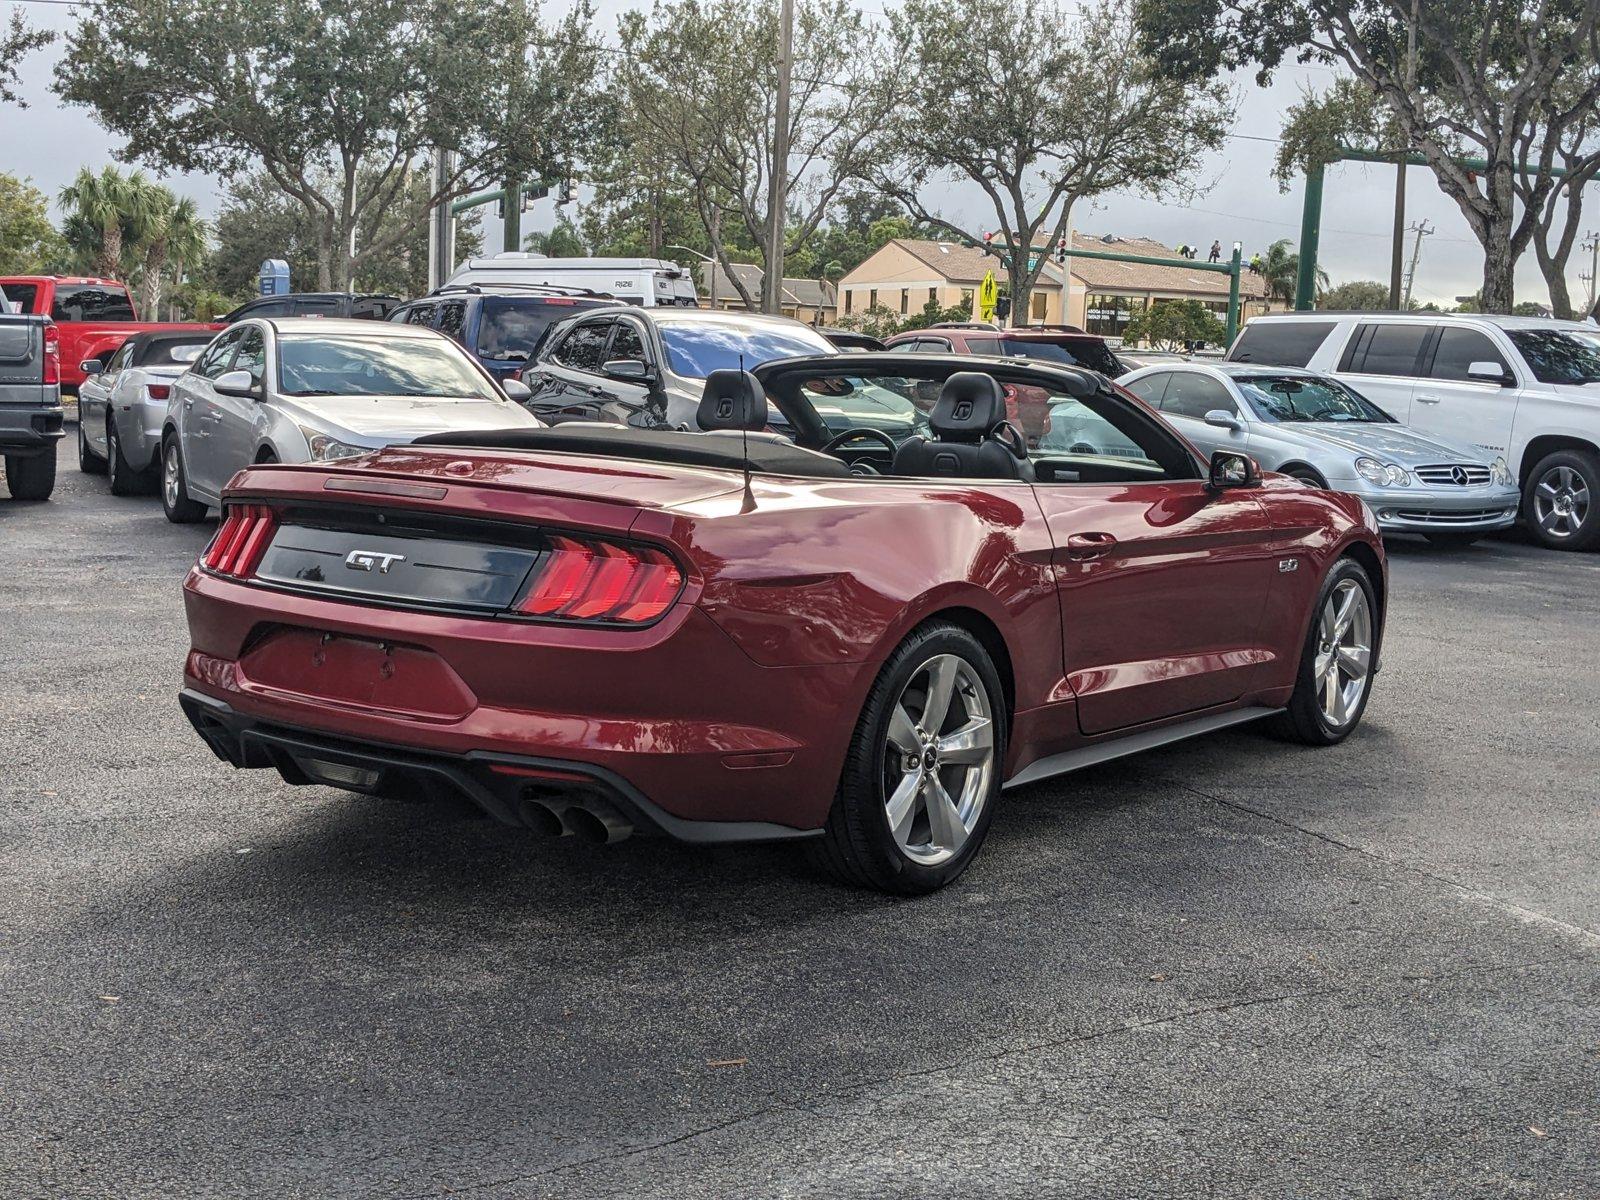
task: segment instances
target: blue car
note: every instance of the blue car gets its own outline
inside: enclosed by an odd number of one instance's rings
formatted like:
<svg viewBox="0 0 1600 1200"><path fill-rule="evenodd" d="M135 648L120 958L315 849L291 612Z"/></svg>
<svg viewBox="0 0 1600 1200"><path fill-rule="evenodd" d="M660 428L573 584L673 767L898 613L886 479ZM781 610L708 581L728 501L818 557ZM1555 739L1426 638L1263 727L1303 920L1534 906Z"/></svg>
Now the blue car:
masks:
<svg viewBox="0 0 1600 1200"><path fill-rule="evenodd" d="M422 298L400 306L388 317L390 321L431 327L457 341L499 381L520 377L550 326L585 309L616 304L614 299L572 289L511 284L447 285Z"/></svg>

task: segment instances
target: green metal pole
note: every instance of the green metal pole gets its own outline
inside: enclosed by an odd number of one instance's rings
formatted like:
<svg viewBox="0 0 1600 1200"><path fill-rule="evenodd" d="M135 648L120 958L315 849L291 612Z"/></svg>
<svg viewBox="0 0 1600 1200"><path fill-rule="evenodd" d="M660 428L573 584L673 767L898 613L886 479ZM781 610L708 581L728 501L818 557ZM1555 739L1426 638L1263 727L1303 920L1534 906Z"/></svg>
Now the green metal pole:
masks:
<svg viewBox="0 0 1600 1200"><path fill-rule="evenodd" d="M508 182L504 189L504 208L503 237L502 250L507 251L517 251L521 249L521 212L522 190L519 184Z"/></svg>
<svg viewBox="0 0 1600 1200"><path fill-rule="evenodd" d="M1298 260L1298 270L1294 306L1296 310L1309 311L1314 306L1318 247L1325 169L1323 164L1319 163L1312 166L1307 174Z"/></svg>
<svg viewBox="0 0 1600 1200"><path fill-rule="evenodd" d="M1230 348L1240 327L1240 300L1242 251L1241 244L1236 242L1233 248L1231 263L1228 309L1226 323L1226 343Z"/></svg>

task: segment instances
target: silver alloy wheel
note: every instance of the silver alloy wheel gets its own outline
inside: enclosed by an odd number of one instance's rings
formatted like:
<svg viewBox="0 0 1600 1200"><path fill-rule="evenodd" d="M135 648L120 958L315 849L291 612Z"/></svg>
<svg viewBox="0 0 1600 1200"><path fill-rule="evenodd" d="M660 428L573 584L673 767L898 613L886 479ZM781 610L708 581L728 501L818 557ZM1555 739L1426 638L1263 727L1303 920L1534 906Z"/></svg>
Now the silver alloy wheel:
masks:
<svg viewBox="0 0 1600 1200"><path fill-rule="evenodd" d="M915 669L893 708L883 752L884 797L889 827L896 844L907 857L923 865L936 866L954 857L967 841L987 801L995 768L994 722L988 694L974 666L955 654L938 654Z"/></svg>
<svg viewBox="0 0 1600 1200"><path fill-rule="evenodd" d="M119 473L117 467L119 456L119 449L114 416L108 413L106 434L107 442L107 454L108 472L113 482L115 482Z"/></svg>
<svg viewBox="0 0 1600 1200"><path fill-rule="evenodd" d="M1371 609L1365 592L1356 580L1347 578L1340 581L1328 596L1320 615L1318 648L1314 662L1314 674L1324 718L1335 728L1341 728L1353 721L1370 678L1372 631Z"/></svg>
<svg viewBox="0 0 1600 1200"><path fill-rule="evenodd" d="M174 437L168 441L163 460L163 496L169 509L175 509L179 503L180 480L180 462L177 441Z"/></svg>
<svg viewBox="0 0 1600 1200"><path fill-rule="evenodd" d="M1588 516L1591 498L1587 483L1578 471L1568 465L1557 465L1546 472L1537 483L1533 495L1535 520L1543 532L1553 539L1564 540L1578 533Z"/></svg>

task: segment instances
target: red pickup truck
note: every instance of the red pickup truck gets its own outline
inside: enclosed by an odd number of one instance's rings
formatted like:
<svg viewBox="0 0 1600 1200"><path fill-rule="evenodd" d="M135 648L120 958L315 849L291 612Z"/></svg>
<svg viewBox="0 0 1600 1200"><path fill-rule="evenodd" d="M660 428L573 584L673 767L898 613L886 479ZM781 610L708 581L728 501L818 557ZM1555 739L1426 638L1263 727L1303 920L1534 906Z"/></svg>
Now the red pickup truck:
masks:
<svg viewBox="0 0 1600 1200"><path fill-rule="evenodd" d="M0 287L17 312L52 317L60 333L60 380L62 392L74 394L85 377L81 364L84 360L110 354L135 333L157 330L223 329L223 324L140 322L137 317L131 293L124 284L108 279L60 276L0 276Z"/></svg>

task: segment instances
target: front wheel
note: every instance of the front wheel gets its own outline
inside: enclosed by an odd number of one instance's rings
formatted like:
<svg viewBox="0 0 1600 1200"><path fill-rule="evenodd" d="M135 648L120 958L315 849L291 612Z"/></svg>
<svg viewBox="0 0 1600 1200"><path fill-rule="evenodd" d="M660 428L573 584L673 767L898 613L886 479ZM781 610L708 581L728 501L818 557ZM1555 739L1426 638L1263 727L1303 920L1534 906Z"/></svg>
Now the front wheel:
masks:
<svg viewBox="0 0 1600 1200"><path fill-rule="evenodd" d="M80 399L79 408L79 418L77 424L77 439L78 461L80 471L87 474L101 475L107 472L107 461L95 453L90 446L87 439L82 412L83 406Z"/></svg>
<svg viewBox="0 0 1600 1200"><path fill-rule="evenodd" d="M1561 450L1546 456L1530 472L1524 487L1523 518L1531 535L1548 549L1586 550L1600 544L1600 455L1584 450Z"/></svg>
<svg viewBox="0 0 1600 1200"><path fill-rule="evenodd" d="M907 896L932 892L957 878L968 866L986 837L1000 787L1006 732L1006 710L1000 680L989 654L968 631L936 621L918 629L893 653L876 680L859 719L823 837L814 846L815 855L829 871L849 882Z"/></svg>
<svg viewBox="0 0 1600 1200"><path fill-rule="evenodd" d="M1344 740L1360 722L1370 693L1378 628L1377 609L1372 584L1364 568L1351 558L1338 560L1323 583L1303 650L1294 692L1286 709L1274 722L1274 731L1285 738L1310 745L1329 746Z"/></svg>
<svg viewBox="0 0 1600 1200"><path fill-rule="evenodd" d="M164 511L169 521L180 524L195 523L203 519L207 510L206 506L190 498L188 494L182 453L176 433L168 435L163 444L162 486L161 492Z"/></svg>

